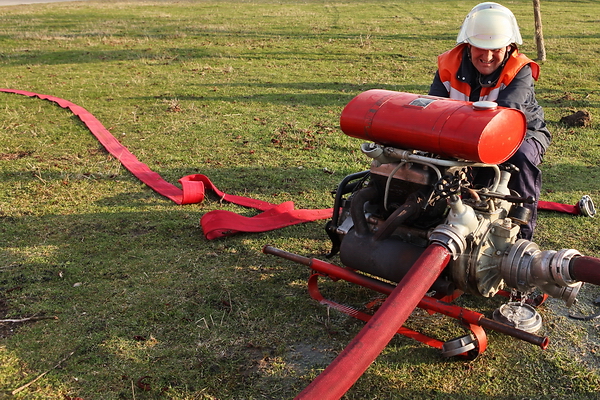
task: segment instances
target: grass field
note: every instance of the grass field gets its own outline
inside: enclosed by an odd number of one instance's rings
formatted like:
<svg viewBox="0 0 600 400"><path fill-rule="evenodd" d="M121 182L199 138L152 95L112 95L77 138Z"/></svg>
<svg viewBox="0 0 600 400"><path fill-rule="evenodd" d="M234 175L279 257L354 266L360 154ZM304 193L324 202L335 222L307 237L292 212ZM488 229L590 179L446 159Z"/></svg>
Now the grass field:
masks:
<svg viewBox="0 0 600 400"><path fill-rule="evenodd" d="M144 186L107 153L74 115L47 101L0 92L0 319L51 318L21 323L0 323L0 398L39 399L292 399L317 376L359 331L364 324L311 301L306 289L307 268L260 252L265 243L309 257L323 258L329 247L323 220L259 234L243 234L212 241L205 240L198 221L206 212L224 208L250 217L257 212L210 197L200 204L178 206ZM331 191L346 174L366 169L370 161L358 150L362 141L345 136L339 129L339 112L357 93L376 88L426 94L436 68L435 57L452 46L462 19L475 3L451 0L361 1L93 1L0 7L0 87L24 90L61 97L86 108L142 162L172 184L185 175L203 173L223 191L276 203L293 200L298 208L331 208ZM597 321L573 321L560 301L551 300L540 308L551 343L547 351L491 331L488 350L474 361L444 360L437 350L397 336L345 396L349 399L596 399L600 390L600 326ZM586 193L600 203L600 63L600 2L542 0L542 11L547 57L536 89L555 140L543 162L544 184L542 200L574 204ZM600 220L542 211L534 240L543 249L575 248L585 255L600 257ZM407 324L445 340L464 333L453 321L416 311ZM533 10L530 0L504 2L517 15L525 43L520 50L535 58ZM339 282L323 284L330 296L358 307L376 296L366 290ZM458 303L489 316L504 300L464 297ZM560 123L561 118L583 108L592 113L592 125L573 129ZM585 314L596 313L597 287L583 287L576 310ZM38 379L29 386L12 396L11 392Z"/></svg>

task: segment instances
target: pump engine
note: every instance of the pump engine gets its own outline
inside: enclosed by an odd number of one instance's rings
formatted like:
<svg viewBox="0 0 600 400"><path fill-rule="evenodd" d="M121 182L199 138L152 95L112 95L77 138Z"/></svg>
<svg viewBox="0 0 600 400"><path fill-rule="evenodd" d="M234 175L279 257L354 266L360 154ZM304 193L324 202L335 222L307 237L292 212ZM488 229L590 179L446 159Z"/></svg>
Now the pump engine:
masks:
<svg viewBox="0 0 600 400"><path fill-rule="evenodd" d="M536 201L509 190L510 175L519 171L506 161L517 151L526 133L526 117L518 110L499 107L493 102L467 102L382 90L370 90L355 97L343 110L339 123L344 134L369 141L361 146L362 152L372 159L371 169L346 176L336 189L332 219L325 226L333 246L328 256L339 254L343 267L265 246L262 251L309 266L312 271L308 284L310 296L319 302L366 322L365 326L347 347L297 398L340 398L367 368L397 332L442 350L444 357L458 356L473 358L485 350L487 343L484 328L498 331L546 348L550 339L534 334L541 326L541 317L526 300L534 291L540 291L538 304L549 296L561 299L570 307L584 282L600 285L600 259L583 256L575 249L542 250L533 242L519 237L521 226L528 223L531 211L523 205ZM317 282L320 277L345 280L387 295L380 308L372 315L325 298L320 293ZM470 331L468 335L443 342L403 326L415 307L455 318ZM510 301L494 312L493 319L450 303L463 292L488 298L500 293L518 297L521 301Z"/></svg>
<svg viewBox="0 0 600 400"><path fill-rule="evenodd" d="M502 108L491 102L472 103L419 95L381 90L372 90L360 94L347 105L341 116L341 128L347 135L372 141L361 146L362 153L373 159L370 170L348 176L340 184L335 194L334 215L325 228L332 242L331 256L339 252L341 261L346 267L368 273L398 283L431 242L439 242L452 249L452 260L430 290L446 296L457 290L489 298L502 290L515 291L526 294L537 288L549 296L563 299L568 306L572 305L582 283L572 276L571 262L582 255L575 250L541 251L535 243L519 238L520 227L530 219L529 210L522 205L534 201L508 189L511 174L518 172L513 165L502 164L514 154L524 137L526 128L525 118L519 110ZM483 175L492 179L479 179Z"/></svg>

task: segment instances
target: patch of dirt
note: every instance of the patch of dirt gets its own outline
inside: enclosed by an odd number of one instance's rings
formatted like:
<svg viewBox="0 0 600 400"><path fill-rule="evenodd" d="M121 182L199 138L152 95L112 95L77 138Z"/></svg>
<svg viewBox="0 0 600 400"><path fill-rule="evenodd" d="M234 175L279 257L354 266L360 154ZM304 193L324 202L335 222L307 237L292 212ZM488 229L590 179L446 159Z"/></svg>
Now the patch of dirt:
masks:
<svg viewBox="0 0 600 400"><path fill-rule="evenodd" d="M294 345L292 350L287 355L288 364L299 374L301 375L307 372L312 368L319 367L325 367L331 363L334 359L335 355L332 349L326 349L318 347L314 345L303 343L299 343Z"/></svg>
<svg viewBox="0 0 600 400"><path fill-rule="evenodd" d="M590 113L586 110L580 110L570 115L560 118L560 122L572 127L588 127L591 123L591 117Z"/></svg>
<svg viewBox="0 0 600 400"><path fill-rule="evenodd" d="M569 309L562 300L550 299L546 302L546 307L553 311L552 316L545 312L544 321L546 333L550 339L549 351L553 348L559 348L571 355L571 361L583 364L590 369L596 370L600 369L600 318L583 321L571 318L569 314L588 316L594 315L600 312L600 306L594 303L600 294L598 287L590 284L584 284L577 297L578 302Z"/></svg>
<svg viewBox="0 0 600 400"><path fill-rule="evenodd" d="M281 393L288 392L299 392L310 382L306 380L307 375L311 375L313 369L318 369L327 367L335 357L334 350L314 344L306 343L295 343L281 358L277 357L271 359L270 357L262 358L258 366L257 376L259 378L253 382L254 386L261 389L264 398L273 399L281 399Z"/></svg>

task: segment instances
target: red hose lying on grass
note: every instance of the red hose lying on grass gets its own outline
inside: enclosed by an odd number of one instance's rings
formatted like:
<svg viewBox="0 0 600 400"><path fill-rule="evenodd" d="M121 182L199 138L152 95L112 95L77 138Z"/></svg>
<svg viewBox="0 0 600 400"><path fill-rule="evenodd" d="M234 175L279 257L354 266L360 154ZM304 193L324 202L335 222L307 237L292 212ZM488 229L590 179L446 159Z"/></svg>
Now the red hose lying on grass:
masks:
<svg viewBox="0 0 600 400"><path fill-rule="evenodd" d="M539 201L537 206L538 210L554 211L566 213L576 215L581 215L589 217L594 217L596 213L596 209L592 200L589 195L584 195L577 204L573 205L562 204L553 202Z"/></svg>
<svg viewBox="0 0 600 400"><path fill-rule="evenodd" d="M71 102L57 97L19 90L7 89L0 89L1 92L18 94L50 101L70 110L81 120L107 151L121 162L123 166L141 181L161 195L180 205L198 203L203 201L206 189L213 191L220 199L235 204L260 210L264 212L253 217L245 217L235 213L223 210L216 210L206 213L201 219L200 223L203 229L205 237L210 240L221 237L232 235L239 232L263 232L277 229L301 223L330 218L332 214L332 209L304 209L296 210L293 202L285 202L278 205L263 201L241 196L229 195L219 190L205 175L199 174L189 175L180 179L181 188L165 181L158 173L154 172L145 164L141 162L106 129L92 114L82 107ZM582 212L581 202L575 206L539 201L539 209L550 210L569 213L577 215L588 215ZM591 208L594 214L593 204L590 198Z"/></svg>
<svg viewBox="0 0 600 400"><path fill-rule="evenodd" d="M198 203L204 199L206 188L213 191L221 200L264 211L255 217L245 217L225 210L217 210L206 213L201 220L205 237L209 240L234 234L238 232L262 232L311 221L330 218L332 214L332 209L307 209L295 210L293 202L285 202L278 205L263 201L240 196L230 195L219 190L205 175L199 174L186 176L180 179L181 189L165 181L158 173L154 172L145 164L141 162L106 129L92 114L82 107L61 98L19 90L7 89L0 89L0 92L12 93L32 97L36 97L56 103L63 108L67 108L79 118L109 153L119 160L123 166L141 181L161 195L180 205Z"/></svg>

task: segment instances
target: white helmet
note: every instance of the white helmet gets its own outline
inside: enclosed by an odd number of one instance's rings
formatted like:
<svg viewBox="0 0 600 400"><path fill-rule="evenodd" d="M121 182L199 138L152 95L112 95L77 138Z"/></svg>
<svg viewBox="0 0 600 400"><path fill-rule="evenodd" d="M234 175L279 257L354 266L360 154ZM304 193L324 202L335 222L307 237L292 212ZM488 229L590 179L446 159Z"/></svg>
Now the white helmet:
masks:
<svg viewBox="0 0 600 400"><path fill-rule="evenodd" d="M457 38L457 44L468 43L476 47L484 49L498 49L514 43L519 45L522 44L522 39L516 19L513 13L507 8L497 3L491 2L484 2L474 7L466 17L462 25Z"/></svg>

